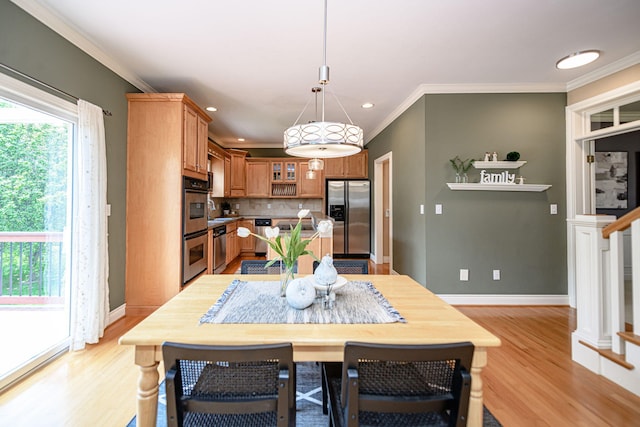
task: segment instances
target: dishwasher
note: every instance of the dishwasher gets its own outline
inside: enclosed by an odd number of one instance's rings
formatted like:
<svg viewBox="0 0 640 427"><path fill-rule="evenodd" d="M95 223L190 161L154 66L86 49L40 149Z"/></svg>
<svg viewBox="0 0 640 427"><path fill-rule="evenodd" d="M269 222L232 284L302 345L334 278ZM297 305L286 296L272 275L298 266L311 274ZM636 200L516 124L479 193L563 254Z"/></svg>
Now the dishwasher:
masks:
<svg viewBox="0 0 640 427"><path fill-rule="evenodd" d="M213 242L213 274L219 274L223 272L226 267L226 225L216 227L212 230Z"/></svg>
<svg viewBox="0 0 640 427"><path fill-rule="evenodd" d="M272 222L270 218L269 219L265 218L255 218L254 221L254 233L260 236L265 236L265 228L272 226ZM267 244L265 241L256 238L255 249L255 255L262 254L266 254L267 250Z"/></svg>

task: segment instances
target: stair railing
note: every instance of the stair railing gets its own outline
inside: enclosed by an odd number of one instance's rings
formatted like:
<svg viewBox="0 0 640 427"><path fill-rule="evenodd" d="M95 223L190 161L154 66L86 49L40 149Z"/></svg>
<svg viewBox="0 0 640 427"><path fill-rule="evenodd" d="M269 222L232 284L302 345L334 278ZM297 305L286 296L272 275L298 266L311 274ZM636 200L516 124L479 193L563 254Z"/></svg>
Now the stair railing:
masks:
<svg viewBox="0 0 640 427"><path fill-rule="evenodd" d="M618 354L624 354L625 350L624 341L618 333L626 332L625 309L626 304L625 293L624 254L623 234L625 230L631 228L631 264L632 278L631 325L637 324L640 319L640 208L636 208L602 229L602 237L609 240L609 278L611 329L611 350Z"/></svg>

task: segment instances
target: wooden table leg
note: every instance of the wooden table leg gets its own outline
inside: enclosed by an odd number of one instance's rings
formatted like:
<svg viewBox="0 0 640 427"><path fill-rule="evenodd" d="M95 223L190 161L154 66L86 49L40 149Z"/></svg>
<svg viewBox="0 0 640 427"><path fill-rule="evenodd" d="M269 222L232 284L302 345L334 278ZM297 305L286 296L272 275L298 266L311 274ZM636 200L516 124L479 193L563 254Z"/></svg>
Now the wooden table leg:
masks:
<svg viewBox="0 0 640 427"><path fill-rule="evenodd" d="M157 415L159 380L158 365L160 364L155 359L155 346L136 346L135 351L135 362L140 368L140 374L138 382L137 401L137 412L136 425L140 427L155 427Z"/></svg>
<svg viewBox="0 0 640 427"><path fill-rule="evenodd" d="M487 362L487 355L486 348L482 347L476 347L474 353L471 370L472 381L471 386L470 398L468 416L468 426L474 426L483 427L483 384L481 376L482 368L486 366Z"/></svg>

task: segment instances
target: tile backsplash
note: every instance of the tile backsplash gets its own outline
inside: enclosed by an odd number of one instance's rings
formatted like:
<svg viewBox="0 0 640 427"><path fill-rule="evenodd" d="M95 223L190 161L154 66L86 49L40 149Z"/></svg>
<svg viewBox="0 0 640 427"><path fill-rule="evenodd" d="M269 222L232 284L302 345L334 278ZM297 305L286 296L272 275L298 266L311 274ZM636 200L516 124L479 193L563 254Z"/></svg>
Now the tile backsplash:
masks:
<svg viewBox="0 0 640 427"><path fill-rule="evenodd" d="M322 199L302 199L298 198L294 199L262 199L252 198L232 199L214 198L213 201L216 209L210 213L210 218L222 216L222 212L221 203L226 201L230 204L232 212L236 212L242 216L259 216L272 217L287 216L296 217L301 205L303 209L308 209L312 211L322 211Z"/></svg>

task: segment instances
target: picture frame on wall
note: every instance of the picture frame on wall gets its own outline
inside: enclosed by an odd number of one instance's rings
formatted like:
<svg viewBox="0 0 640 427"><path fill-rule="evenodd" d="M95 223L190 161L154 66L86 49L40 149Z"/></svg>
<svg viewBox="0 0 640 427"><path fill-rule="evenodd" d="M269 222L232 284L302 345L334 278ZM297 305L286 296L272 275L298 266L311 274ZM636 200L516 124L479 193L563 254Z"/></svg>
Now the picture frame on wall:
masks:
<svg viewBox="0 0 640 427"><path fill-rule="evenodd" d="M625 151L608 151L606 152L595 152L595 196L597 209L628 209L628 153Z"/></svg>

